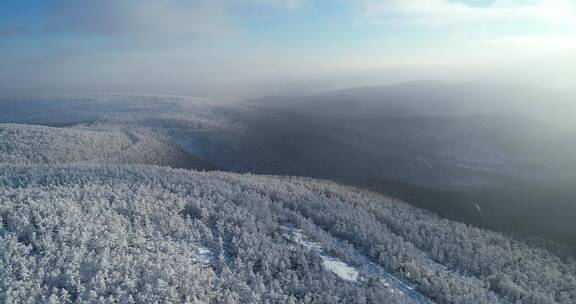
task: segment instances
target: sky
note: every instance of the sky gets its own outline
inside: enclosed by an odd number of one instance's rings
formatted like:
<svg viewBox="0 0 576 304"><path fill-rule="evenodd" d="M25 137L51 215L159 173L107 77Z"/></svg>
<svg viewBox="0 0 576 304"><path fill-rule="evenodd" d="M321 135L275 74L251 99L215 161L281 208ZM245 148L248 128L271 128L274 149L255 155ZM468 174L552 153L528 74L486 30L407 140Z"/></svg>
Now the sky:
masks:
<svg viewBox="0 0 576 304"><path fill-rule="evenodd" d="M132 92L237 97L262 95L293 90L313 90L360 85L373 85L422 80L501 82L559 88L576 88L576 0L256 0L0 0L0 94L78 93L83 92Z"/></svg>

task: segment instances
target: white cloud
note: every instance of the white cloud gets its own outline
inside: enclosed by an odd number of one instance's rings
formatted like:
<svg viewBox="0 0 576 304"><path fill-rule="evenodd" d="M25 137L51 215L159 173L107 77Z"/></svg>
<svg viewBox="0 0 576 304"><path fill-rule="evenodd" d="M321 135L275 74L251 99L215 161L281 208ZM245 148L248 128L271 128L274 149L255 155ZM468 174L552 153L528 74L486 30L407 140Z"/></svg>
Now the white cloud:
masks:
<svg viewBox="0 0 576 304"><path fill-rule="evenodd" d="M490 46L511 48L519 48L528 49L532 51L545 50L565 51L566 50L576 50L576 35L523 35L521 36L516 36L500 38L486 41L484 45Z"/></svg>
<svg viewBox="0 0 576 304"><path fill-rule="evenodd" d="M266 6L283 9L292 9L290 10L300 9L304 8L310 5L309 0L229 0L228 2L231 4L239 4L241 5L246 4L261 5Z"/></svg>
<svg viewBox="0 0 576 304"><path fill-rule="evenodd" d="M363 11L371 24L386 24L432 26L442 26L481 21L520 21L552 23L576 28L576 0L536 0L530 1L508 0L497 0L483 6L469 4L462 2L446 0L363 0Z"/></svg>

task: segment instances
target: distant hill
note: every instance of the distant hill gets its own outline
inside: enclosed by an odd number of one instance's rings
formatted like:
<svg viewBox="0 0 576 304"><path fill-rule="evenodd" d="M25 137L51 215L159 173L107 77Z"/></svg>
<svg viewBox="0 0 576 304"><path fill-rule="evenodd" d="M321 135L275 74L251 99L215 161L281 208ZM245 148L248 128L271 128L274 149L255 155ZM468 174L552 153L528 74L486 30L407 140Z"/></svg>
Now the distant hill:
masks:
<svg viewBox="0 0 576 304"><path fill-rule="evenodd" d="M271 96L252 101L257 104L272 106L294 113L337 118L369 118L431 116L466 116L478 114L510 114L530 117L562 127L567 127L576 130L576 120L572 114L576 111L576 92L554 90L529 87L485 84L479 83L456 83L433 81L404 83L395 85L353 88L326 92L313 95L297 95Z"/></svg>
<svg viewBox="0 0 576 304"><path fill-rule="evenodd" d="M543 235L576 244L576 224L567 215L576 211L573 200L576 191L576 132L568 126L576 122L574 117L576 101L566 92L533 88L468 83L416 82L388 86L355 88L310 95L274 96L252 101L253 106L268 114L254 124L252 134L246 141L269 151L290 174L328 178L365 187L385 193L396 195L418 206L427 208L445 216L488 227Z"/></svg>
<svg viewBox="0 0 576 304"><path fill-rule="evenodd" d="M132 128L110 125L85 126L70 128L61 128L16 124L0 124L0 163L15 164L42 164L47 165L73 163L114 163L125 164L129 163L142 164L203 169L216 168L208 163L180 149L166 138L149 130L138 128Z"/></svg>
<svg viewBox="0 0 576 304"><path fill-rule="evenodd" d="M0 99L0 123L6 123L58 127L64 129L30 129L62 133L72 138L70 143L59 143L62 148L44 139L39 142L54 145L53 149L72 149L77 142L80 146L78 151L82 151L82 145L99 145L94 139L82 144L82 131L97 132L95 136L110 141L111 146L101 146L101 153L113 153L122 145L130 145L127 141L144 145L134 145L131 150L124 153L122 157L134 158L132 162L166 164L177 167L210 168L226 168L229 164L229 154L241 154L234 150L236 134L243 132L240 121L246 120L251 115L248 109L234 103L224 101L178 96L134 95L114 94L110 95L84 95L8 98ZM169 153L168 158L180 158L176 164L165 159L158 162L159 153ZM72 161L81 161L100 157L87 155L76 159L73 154L67 156ZM26 136L42 137L43 135L31 133ZM185 153L187 160L180 159Z"/></svg>

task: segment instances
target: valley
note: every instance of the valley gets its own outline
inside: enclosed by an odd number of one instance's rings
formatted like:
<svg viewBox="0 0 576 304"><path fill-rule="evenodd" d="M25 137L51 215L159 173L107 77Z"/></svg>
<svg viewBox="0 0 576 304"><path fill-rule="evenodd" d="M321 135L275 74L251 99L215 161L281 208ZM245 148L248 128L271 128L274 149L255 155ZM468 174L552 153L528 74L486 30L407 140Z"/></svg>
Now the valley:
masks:
<svg viewBox="0 0 576 304"><path fill-rule="evenodd" d="M542 163L536 172L519 158L511 160L504 147L485 144L505 134L480 128L510 121L507 116L456 118L356 120L324 119L273 111L249 103L215 101L174 96L88 95L71 100L67 97L21 100L18 104L2 102L0 133L0 190L5 201L0 208L0 244L3 259L17 259L8 264L0 264L0 299L7 302L36 301L47 299L65 303L97 301L136 302L152 299L162 302L246 303L271 301L285 303L516 303L570 303L575 296L571 288L576 282L576 254L571 247L536 238L491 231L483 227L512 231L518 227L501 227L495 224L511 220L501 207L489 203L517 197L483 192L487 200L472 200L469 194L494 184L525 179L534 182L551 179L547 172L558 172L556 164L569 154L561 150L551 163ZM571 139L571 133L544 130L550 143ZM536 235L549 228L545 225L527 233ZM525 154L523 159L538 160L534 154ZM527 207L519 202L506 208ZM534 199L534 208L541 208L540 201ZM33 114L39 106L44 114Z"/></svg>

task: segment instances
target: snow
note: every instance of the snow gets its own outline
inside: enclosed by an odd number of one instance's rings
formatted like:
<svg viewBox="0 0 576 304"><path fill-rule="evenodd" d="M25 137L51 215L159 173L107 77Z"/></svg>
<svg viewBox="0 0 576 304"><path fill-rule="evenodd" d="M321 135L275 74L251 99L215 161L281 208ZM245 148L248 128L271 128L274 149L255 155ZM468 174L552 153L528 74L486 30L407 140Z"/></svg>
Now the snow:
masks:
<svg viewBox="0 0 576 304"><path fill-rule="evenodd" d="M312 241L306 236L303 230L289 226L281 227L287 232L285 236L296 243L312 251L317 253L322 260L322 264L324 268L332 272L342 279L351 282L362 282L358 268L353 267L339 259L326 254L323 249L321 243ZM362 268L366 270L365 274L372 278L378 278L382 285L392 293L403 294L419 303L428 304L433 303L430 299L424 296L415 290L415 286L383 270L382 267L371 261L368 257L356 250L354 250L354 257L361 263ZM339 239L335 242L341 242Z"/></svg>
<svg viewBox="0 0 576 304"><path fill-rule="evenodd" d="M196 246L197 253L196 251L196 258L197 256L199 262L203 264L208 265L212 262L214 255L214 254L211 249L201 245Z"/></svg>
<svg viewBox="0 0 576 304"><path fill-rule="evenodd" d="M0 288L0 303L36 302L53 292L85 290L85 294L73 294L79 299L87 299L93 294L108 296L112 287L121 289L116 302L126 302L122 295L134 297L142 303L156 295L167 302L170 294L202 296L203 291L216 298L224 295L220 281L233 285L244 281L260 298L249 302L264 302L266 294L234 264L236 254L245 265L255 265L266 259L270 271L291 247L299 254L307 250L306 265L314 264L314 270L298 278L301 287L308 288L311 282L326 281L325 289L313 291L318 298L332 294L350 302L350 290L384 291L383 296L405 303L432 303L422 292L440 302L460 298L460 302L507 303L502 298L511 296L506 289L496 294L488 288L491 277L473 274L472 269L482 269L486 260L500 265L523 258L522 269L500 269L511 280L504 286L525 298L551 299L574 286L573 260L563 261L545 249L490 232L448 221L401 203L327 182L309 179L236 174L219 172L204 173L143 165L171 166L187 161L187 152L231 166L236 160L243 167L248 156L260 160L255 148L245 155L240 147L245 117L251 115L245 108L217 107L201 100L174 97L113 96L109 97L89 97L79 100L34 100L3 107L0 115L0 163L0 255L10 262L8 267L0 267L0 275L7 284ZM395 259L408 255L417 271L411 275L393 272ZM288 242L274 238L277 220L297 223L301 230L294 226L286 227ZM106 278L108 271L126 282L136 282L136 288L129 288ZM302 268L293 273L290 262L280 275L288 279L311 268ZM187 214L186 207L193 204L201 206L208 216ZM268 288L271 271L256 272ZM429 239L439 243L438 253L431 252ZM76 279L78 272L101 285ZM225 242L219 245L217 241L221 227L227 227L221 235ZM282 296L289 296L293 290L283 285ZM223 264L232 276L219 276ZM13 123L39 123L53 126L22 125ZM43 273L61 273L57 279ZM547 271L539 272L539 265L547 265ZM15 294L13 290L25 290L27 294ZM232 236L241 242L228 242ZM21 300L6 300L5 295ZM436 286L449 286L445 291ZM163 282L170 282L169 291Z"/></svg>
<svg viewBox="0 0 576 304"><path fill-rule="evenodd" d="M304 235L302 230L298 229L295 229L291 231L295 242L303 246L308 249L316 251L321 251L322 249L321 245L317 242L313 242L311 241Z"/></svg>
<svg viewBox="0 0 576 304"><path fill-rule="evenodd" d="M382 267L371 261L368 257L357 251L356 250L355 254L357 258L361 261L363 265L367 270L368 275L372 277L379 278L382 283L392 292L402 293L415 300L419 303L428 304L433 302L428 298L416 291L413 285L385 271Z"/></svg>
<svg viewBox="0 0 576 304"><path fill-rule="evenodd" d="M328 270L332 272L342 279L348 281L357 282L359 277L359 272L356 268L352 267L340 260L334 257L325 254L320 243L311 241L304 234L302 230L290 227L283 227L289 231L288 237L298 244L312 251L317 253L322 260L323 267Z"/></svg>
<svg viewBox="0 0 576 304"><path fill-rule="evenodd" d="M334 273L339 277L344 280L351 281L357 281L359 276L358 270L335 258L328 256L324 255L320 255L323 261L323 266Z"/></svg>
<svg viewBox="0 0 576 304"><path fill-rule="evenodd" d="M149 164L167 166L179 166L186 163L188 155L181 151L164 136L149 129L115 125L95 124L90 126L62 127L52 127L17 124L6 124L0 123L0 163L21 164L40 164L49 165L69 163L126 163Z"/></svg>

